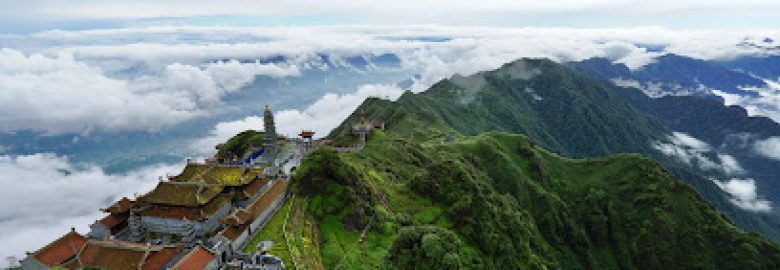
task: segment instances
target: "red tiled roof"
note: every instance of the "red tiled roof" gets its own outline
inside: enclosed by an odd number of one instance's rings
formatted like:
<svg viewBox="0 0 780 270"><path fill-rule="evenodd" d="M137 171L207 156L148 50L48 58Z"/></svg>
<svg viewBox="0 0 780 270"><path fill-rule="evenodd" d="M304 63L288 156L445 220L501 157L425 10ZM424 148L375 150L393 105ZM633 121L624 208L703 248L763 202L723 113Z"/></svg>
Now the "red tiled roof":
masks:
<svg viewBox="0 0 780 270"><path fill-rule="evenodd" d="M192 207L168 206L153 205L142 212L142 214L146 216L151 216L165 218L182 219L186 218L190 220L200 220L201 218L200 209Z"/></svg>
<svg viewBox="0 0 780 270"><path fill-rule="evenodd" d="M299 136L304 137L312 137L315 133L314 131L304 130L300 132Z"/></svg>
<svg viewBox="0 0 780 270"><path fill-rule="evenodd" d="M145 270L156 270L161 269L165 264L182 251L182 247L167 247L157 252L153 253L147 257L146 261L141 269Z"/></svg>
<svg viewBox="0 0 780 270"><path fill-rule="evenodd" d="M224 224L234 226L242 225L246 223L252 219L253 217L251 213L244 209L236 209L229 215L220 221L221 224Z"/></svg>
<svg viewBox="0 0 780 270"><path fill-rule="evenodd" d="M104 225L109 228L113 228L113 227L118 225L127 220L128 216L121 216L113 214L108 215L97 222L100 223Z"/></svg>
<svg viewBox="0 0 780 270"><path fill-rule="evenodd" d="M124 213L128 211L135 205L135 201L133 201L127 198L128 197L123 197L118 201L113 204L103 211L108 212L116 214Z"/></svg>
<svg viewBox="0 0 780 270"><path fill-rule="evenodd" d="M249 213L249 216L241 218L251 221L260 215L263 211L267 209L270 205L278 196L284 192L287 186L287 181L278 181L273 183L271 187L261 196L241 211ZM231 240L235 240L248 226L248 222L240 222L241 220L234 220L237 221L234 225L231 220L227 218L223 224L232 224L223 230L218 233Z"/></svg>
<svg viewBox="0 0 780 270"><path fill-rule="evenodd" d="M75 269L79 269L89 267L102 267L113 270L132 269L137 269L145 255L144 251L127 248L111 248L89 243L72 263L68 265L68 268Z"/></svg>
<svg viewBox="0 0 780 270"><path fill-rule="evenodd" d="M232 226L228 226L228 227L219 232L219 234L232 241L235 241L240 235L243 231L243 228L239 227ZM241 226L244 227L246 226Z"/></svg>
<svg viewBox="0 0 780 270"><path fill-rule="evenodd" d="M261 188L269 181L267 178L260 178L262 179L257 179L252 182L248 185L244 187L244 195L248 197L250 197L254 194Z"/></svg>
<svg viewBox="0 0 780 270"><path fill-rule="evenodd" d="M33 254L34 258L45 265L50 266L55 266L60 265L77 254L86 243L86 238L74 231L72 231L39 250Z"/></svg>
<svg viewBox="0 0 780 270"><path fill-rule="evenodd" d="M199 270L204 269L212 260L213 262L215 255L200 246L197 246L181 260L172 267L172 269L179 270Z"/></svg>
<svg viewBox="0 0 780 270"><path fill-rule="evenodd" d="M261 196L255 201L246 208L251 214L253 218L259 216L261 212L267 209L270 205L280 194L284 192L287 186L287 181L277 181Z"/></svg>
<svg viewBox="0 0 780 270"><path fill-rule="evenodd" d="M118 241L89 241L77 257L68 262L67 267L73 269L78 269L88 267L99 267L114 270L124 270L151 269L159 269L176 255L181 252L182 248L174 246L160 246Z"/></svg>

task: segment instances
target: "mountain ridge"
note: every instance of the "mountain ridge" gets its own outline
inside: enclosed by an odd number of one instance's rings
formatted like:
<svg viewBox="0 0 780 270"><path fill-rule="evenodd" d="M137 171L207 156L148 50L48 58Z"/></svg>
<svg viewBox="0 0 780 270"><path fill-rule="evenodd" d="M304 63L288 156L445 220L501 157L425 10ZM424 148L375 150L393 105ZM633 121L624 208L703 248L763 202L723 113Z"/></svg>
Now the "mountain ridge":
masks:
<svg viewBox="0 0 780 270"><path fill-rule="evenodd" d="M636 154L613 154L622 152L655 153L655 157L664 157L651 146L671 129L627 103L606 81L551 61L521 59L496 70L478 73L478 78L458 76L437 83L421 94L405 93L395 102L371 97L328 136L336 146L354 143L350 126L360 118L384 120L386 131L375 131L361 151L340 154L327 146L309 155L293 177L320 226L323 244L321 251L325 268L382 267L392 269L521 268L608 269L777 267L778 245L754 233L743 233L734 225L772 235L766 224L730 203L727 196L710 180L669 159L662 164ZM602 138L596 127L633 136L621 139ZM548 130L572 124L571 117L589 126L554 132ZM581 148L561 143L563 139L578 137ZM344 235L366 239L354 247ZM552 153L560 153L587 158L575 161ZM673 177L683 176L696 190ZM351 250L363 247L364 252L356 256ZM611 127L610 121L626 121L622 124ZM676 163L672 173L663 168ZM378 228L358 233L365 226ZM548 152L547 147L565 150ZM579 115L557 114L574 111ZM600 153L610 156L593 158ZM719 214L713 204L726 214Z"/></svg>
<svg viewBox="0 0 780 270"><path fill-rule="evenodd" d="M674 157L665 155L657 149L657 143L668 141L669 135L676 131L651 114L639 110L623 95L625 91L594 73L575 66L559 64L545 59L522 59L501 66L506 68L520 62L526 69L537 69L537 75L526 79L512 79L497 70L481 72L474 75L483 77L488 84L474 95L474 90L465 89L446 79L434 84L428 91L417 94L406 92L395 102L370 97L341 125L331 132L330 137L338 144L341 138L349 138L351 123L358 121L359 112L364 112L370 118L384 120L388 128L394 129L403 136L419 141L435 139L443 142L449 137L473 135L486 131L503 131L527 135L537 144L549 150L564 156L576 158L593 157L619 153L638 153L657 159L678 178L684 180L735 222L740 228L761 233L775 240L780 240L780 217L774 214L766 215L739 208L731 202L731 196L722 190L712 179L727 177L690 166ZM529 86L537 88L534 93L544 98L540 102L524 89ZM468 103L459 102L465 95L471 99ZM636 91L634 97L645 96ZM575 114L564 112L587 112Z"/></svg>

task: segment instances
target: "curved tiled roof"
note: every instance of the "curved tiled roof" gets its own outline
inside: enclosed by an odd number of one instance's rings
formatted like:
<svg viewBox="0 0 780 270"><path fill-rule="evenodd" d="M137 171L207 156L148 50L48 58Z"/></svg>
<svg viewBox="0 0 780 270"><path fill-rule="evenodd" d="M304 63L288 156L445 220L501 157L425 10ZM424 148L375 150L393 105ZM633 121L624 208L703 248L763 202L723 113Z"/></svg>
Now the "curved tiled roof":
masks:
<svg viewBox="0 0 780 270"><path fill-rule="evenodd" d="M177 246L162 246L119 241L94 241L90 240L86 245L79 253L77 257L68 262L67 267L73 269L77 269L89 267L97 267L114 270L131 270L144 269L142 270L160 269L169 261L182 251L182 248Z"/></svg>
<svg viewBox="0 0 780 270"><path fill-rule="evenodd" d="M141 213L145 216L150 216L164 218L183 219L185 218L189 220L201 220L201 213L200 209L194 207L172 206L153 206L144 209Z"/></svg>
<svg viewBox="0 0 780 270"><path fill-rule="evenodd" d="M206 204L219 194L222 190L224 186L214 185L209 185L192 183L170 182L160 182L156 188L138 199L150 203L157 204L187 206L198 206Z"/></svg>
<svg viewBox="0 0 780 270"><path fill-rule="evenodd" d="M202 218L206 219L210 217L223 207L226 204L230 203L230 198L229 194L225 194L223 193L218 196L214 199L212 200L202 208Z"/></svg>
<svg viewBox="0 0 780 270"><path fill-rule="evenodd" d="M170 180L177 182L203 183L208 184L231 186L239 186L244 185L259 176L262 172L262 168L257 168L247 169L241 166L225 166L201 164L197 164L189 163L181 173Z"/></svg>
<svg viewBox="0 0 780 270"><path fill-rule="evenodd" d="M179 270L200 270L205 268L210 262L214 260L215 256L210 252L201 246L197 246L186 255L170 269Z"/></svg>
<svg viewBox="0 0 780 270"><path fill-rule="evenodd" d="M235 240L248 226L251 221L258 217L261 213L267 209L275 199L285 191L288 183L287 181L275 181L272 185L265 193L244 208L239 210L234 211L235 216L233 214L227 218L220 221L225 224L233 225L221 230L219 234L231 240Z"/></svg>
<svg viewBox="0 0 780 270"><path fill-rule="evenodd" d="M127 220L127 216L121 216L113 214L108 215L97 222L104 225L108 228L113 228L113 227L118 225Z"/></svg>
<svg viewBox="0 0 780 270"><path fill-rule="evenodd" d="M162 269L165 264L167 263L182 251L182 247L166 247L157 252L151 254L147 256L146 260L143 264L142 269L145 270L155 270Z"/></svg>
<svg viewBox="0 0 780 270"><path fill-rule="evenodd" d="M127 198L128 197L123 197L118 201L113 204L107 208L102 211L109 212L115 214L119 214L128 212L135 204L135 201L133 201Z"/></svg>
<svg viewBox="0 0 780 270"><path fill-rule="evenodd" d="M54 266L61 265L69 259L73 257L83 248L87 241L85 237L73 231L72 231L46 246L35 252L32 256L37 260L47 266Z"/></svg>
<svg viewBox="0 0 780 270"><path fill-rule="evenodd" d="M269 181L266 177L261 179L257 179L253 181L244 187L243 192L245 197L250 197L253 195Z"/></svg>

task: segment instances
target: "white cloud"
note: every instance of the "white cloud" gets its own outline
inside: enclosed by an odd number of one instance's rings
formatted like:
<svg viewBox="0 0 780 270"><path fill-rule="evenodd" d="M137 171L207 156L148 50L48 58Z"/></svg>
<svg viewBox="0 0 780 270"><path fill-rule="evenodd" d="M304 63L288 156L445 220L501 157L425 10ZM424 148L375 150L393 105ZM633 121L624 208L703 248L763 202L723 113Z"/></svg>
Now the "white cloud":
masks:
<svg viewBox="0 0 780 270"><path fill-rule="evenodd" d="M209 113L225 93L237 91L257 75L266 75L278 78L299 75L301 70L346 65L345 57L396 54L401 60L401 68L420 75L411 88L414 92L423 91L436 82L455 74L470 75L480 71L494 69L505 63L524 57L544 57L559 61L573 61L600 56L636 68L652 61L660 52L649 52L639 44L665 45L667 52L708 59L714 59L761 53L757 49L735 46L747 35L780 37L776 32L752 31L673 30L657 27L600 29L404 26L256 27L169 27L126 28L79 31L50 31L26 35L8 35L4 44L13 48L0 52L0 106L1 132L31 129L49 132L81 132L93 129L122 130L153 130ZM768 99L755 109L780 116L780 109ZM213 63L217 60L237 59L242 61L275 58L282 59L281 63L268 64L233 61ZM426 37L443 39L439 41L426 41Z"/></svg>
<svg viewBox="0 0 780 270"><path fill-rule="evenodd" d="M398 52L411 54L407 57L425 62L434 61L433 55L453 67L455 73L468 74L497 66L520 57L547 57L558 60L577 60L595 56L601 56L638 68L659 54L649 52L635 44L648 44L666 46L669 52L705 59L726 58L755 53L757 49L735 46L747 36L778 36L776 32L765 31L689 30L673 30L657 27L594 29L552 28L499 28L477 27L401 26L332 26L326 27L161 27L110 29L68 32L64 31L49 31L18 38L21 45L39 44L45 48L56 44L56 49L70 52L80 58L89 59L113 58L136 62L183 62L199 60L269 57L280 55L296 58L305 58L321 53L329 55L357 55L369 52L377 53ZM427 42L403 40L410 37L440 37L453 39L443 42Z"/></svg>
<svg viewBox="0 0 780 270"><path fill-rule="evenodd" d="M685 133L679 132L673 132L673 140L676 144L690 147L698 151L710 151L711 147L707 143L700 140Z"/></svg>
<svg viewBox="0 0 780 270"><path fill-rule="evenodd" d="M295 137L303 129L315 131L317 137L324 137L345 119L368 97L375 97L390 100L395 100L403 94L403 90L393 85L380 85L370 84L360 86L355 93L341 95L333 94L327 94L303 110L282 110L275 113L275 119L276 129L279 134ZM205 154L213 153L215 144L224 142L241 131L250 129L259 130L264 129L262 116L250 116L240 120L219 123L212 129L211 134L207 137L196 140L193 144L193 148L200 153Z"/></svg>
<svg viewBox="0 0 780 270"><path fill-rule="evenodd" d="M780 137L772 137L764 140L759 140L754 143L754 150L758 153L766 157L778 160L780 160Z"/></svg>
<svg viewBox="0 0 780 270"><path fill-rule="evenodd" d="M336 127L354 111L367 97L375 97L390 100L395 100L403 94L403 90L393 85L380 85L370 84L359 87L355 93L341 95L331 94L327 94L311 105L302 111L298 110L284 110L276 113L277 131L288 136L295 136L303 129L313 130L317 132L317 137L325 137L332 129Z"/></svg>
<svg viewBox="0 0 780 270"><path fill-rule="evenodd" d="M731 195L731 202L737 206L743 209L756 212L768 212L772 209L771 202L759 198L757 194L757 190L754 179L742 179L735 178L725 181L720 181L713 179L716 185L726 192Z"/></svg>
<svg viewBox="0 0 780 270"><path fill-rule="evenodd" d="M65 233L73 226L81 233L86 233L89 225L102 215L98 209L106 206L122 196L132 197L134 193L146 192L156 184L158 177L169 173L174 174L180 172L182 166L155 165L124 174L118 175L107 174L99 168L91 165L78 165L70 163L67 158L50 154L35 154L18 156L0 155L0 185L6 188L0 189L0 244L0 257L15 256L22 258L25 251L34 251Z"/></svg>
<svg viewBox="0 0 780 270"><path fill-rule="evenodd" d="M697 167L703 170L721 172L727 175L738 175L746 172L734 157L730 155L718 152L705 142L682 132L674 132L667 137L668 142L656 142L653 146L659 151L664 154L675 158L689 166L693 167Z"/></svg>
<svg viewBox="0 0 780 270"><path fill-rule="evenodd" d="M738 95L716 90L711 91L715 94L723 98L725 105L729 106L733 105L737 105L745 109L750 116L762 116L770 118L776 122L780 122L780 84L776 82L765 80L768 86L767 88L747 88L745 89L757 92L757 96Z"/></svg>
<svg viewBox="0 0 780 270"><path fill-rule="evenodd" d="M19 130L34 130L49 133L76 132L88 132L94 129L115 130L154 130L205 114L226 93L235 91L245 84L252 81L255 75L264 74L275 76L292 76L300 74L297 67L281 67L274 64L261 64L257 63L243 64L234 61L209 64L204 68L174 63L166 66L161 73L127 80L108 77L101 69L77 60L70 53L62 53L52 57L36 54L26 55L13 49L1 49L0 55L0 132L11 132Z"/></svg>
<svg viewBox="0 0 780 270"><path fill-rule="evenodd" d="M217 123L211 131L209 137L201 138L193 142L193 149L199 153L204 154L210 154L216 151L214 147L218 144L226 142L227 140L241 132L247 130L264 130L264 124L262 116L250 116L240 120Z"/></svg>
<svg viewBox="0 0 780 270"><path fill-rule="evenodd" d="M737 161L733 156L726 154L718 154L717 156L721 163L721 167L724 172L728 175L735 175L740 174L745 172L745 170L741 167Z"/></svg>

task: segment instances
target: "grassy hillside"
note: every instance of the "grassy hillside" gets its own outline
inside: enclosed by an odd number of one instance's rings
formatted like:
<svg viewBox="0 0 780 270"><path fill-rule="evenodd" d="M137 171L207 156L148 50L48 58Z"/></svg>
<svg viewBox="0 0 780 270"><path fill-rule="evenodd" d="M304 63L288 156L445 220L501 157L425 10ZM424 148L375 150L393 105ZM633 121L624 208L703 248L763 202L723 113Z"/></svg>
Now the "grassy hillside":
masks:
<svg viewBox="0 0 780 270"><path fill-rule="evenodd" d="M526 268L585 269L736 268L775 269L780 261L780 247L760 236L741 232L684 183L674 179L654 161L635 155L621 155L600 159L570 160L542 150L524 136L501 133L487 133L478 136L462 137L447 143L432 141L418 143L393 134L379 134L371 139L365 149L357 153L340 154L326 147L309 155L293 177L299 193L307 198L308 208L320 231L322 263L328 269L458 269L517 269ZM369 223L365 241L359 242L361 232Z"/></svg>
<svg viewBox="0 0 780 270"><path fill-rule="evenodd" d="M532 60L524 59L507 64L496 70L483 72L467 77L455 76L437 83L425 92L417 94L405 93L395 102L372 98L366 100L356 111L364 110L369 119L383 119L389 132L413 142L444 141L449 137L457 138L492 131L501 131L526 135L541 147L563 156L577 158L595 157L623 153L636 153L656 159L676 177L691 185L704 197L742 229L761 233L773 239L780 239L780 229L765 217L736 207L729 201L729 197L702 172L664 155L653 148L653 143L665 139L668 133L678 130L668 127L665 121L632 106L615 86L593 73L576 69L547 60ZM350 124L358 121L356 112L330 133L331 138L338 142L348 140Z"/></svg>
<svg viewBox="0 0 780 270"><path fill-rule="evenodd" d="M774 269L780 267L780 246L757 234L742 232L738 227L772 234L773 229L728 202L728 197L708 179L653 150L652 143L663 138L670 130L660 121L632 107L613 87L595 76L546 60L518 60L497 70L443 80L422 94L406 93L394 102L369 98L360 107L370 119L385 120L387 131L375 133L360 152L338 153L330 148L321 148L308 155L293 176L295 192L300 195L320 238L318 258L326 269L711 269ZM357 120L355 113L329 135L337 142L349 142L349 125ZM619 153L636 153L658 157L665 166L636 154L606 155ZM676 180L674 176L682 176L689 184ZM575 161L561 156L587 158Z"/></svg>
<svg viewBox="0 0 780 270"><path fill-rule="evenodd" d="M649 141L660 137L662 126L635 110L611 90L601 79L547 60L530 60L526 59L507 64L497 70L481 73L468 77L456 77L437 83L425 92L418 94L406 93L395 102L369 98L360 108L371 118L383 119L393 132L422 140L460 134L475 135L488 131L504 131L526 135L547 149L566 156L575 157L601 156L614 153L631 152L649 152ZM355 114L331 133L331 137L336 138L349 134L349 124L357 120Z"/></svg>

